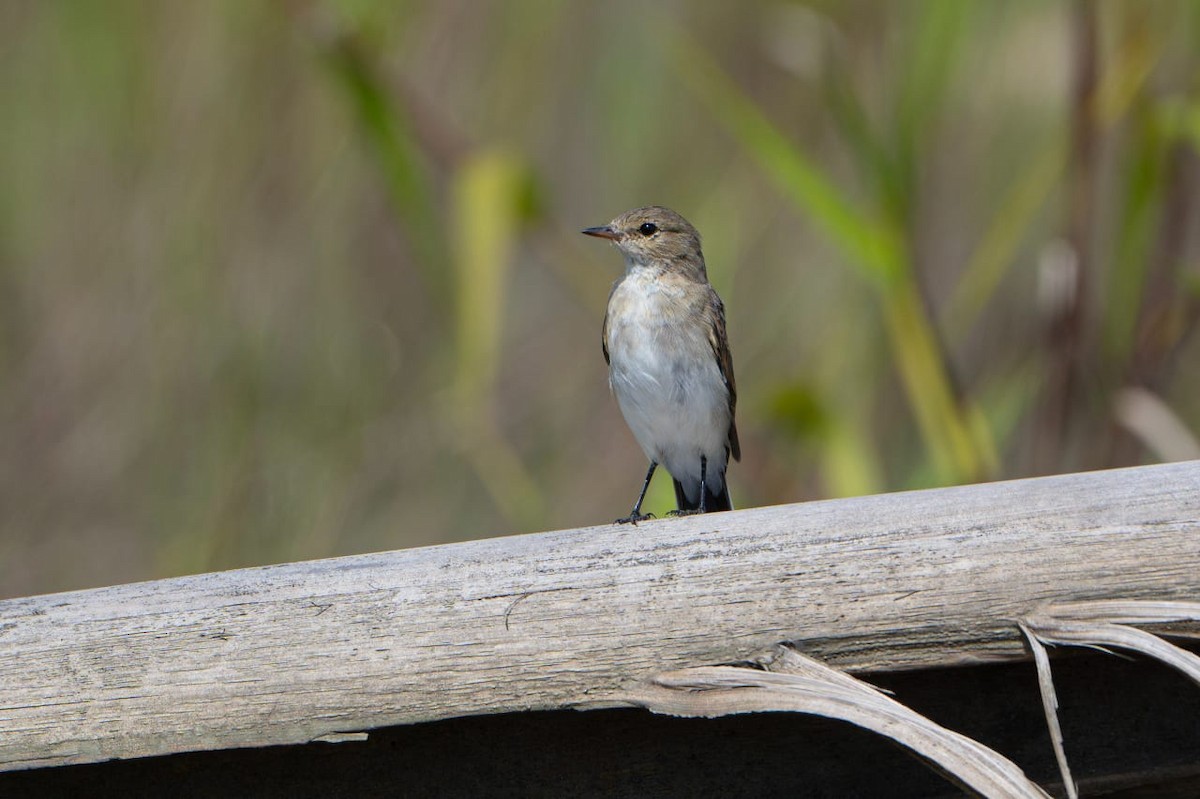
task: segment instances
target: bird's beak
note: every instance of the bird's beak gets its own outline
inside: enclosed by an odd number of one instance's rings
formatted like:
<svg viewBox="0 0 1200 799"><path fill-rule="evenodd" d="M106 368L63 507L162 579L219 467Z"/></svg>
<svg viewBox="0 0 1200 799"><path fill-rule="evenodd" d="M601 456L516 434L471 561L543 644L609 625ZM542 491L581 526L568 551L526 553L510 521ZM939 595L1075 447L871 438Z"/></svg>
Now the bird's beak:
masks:
<svg viewBox="0 0 1200 799"><path fill-rule="evenodd" d="M609 226L602 226L598 227L593 227L582 230L581 232L586 235L613 240L618 240L620 237L619 233Z"/></svg>

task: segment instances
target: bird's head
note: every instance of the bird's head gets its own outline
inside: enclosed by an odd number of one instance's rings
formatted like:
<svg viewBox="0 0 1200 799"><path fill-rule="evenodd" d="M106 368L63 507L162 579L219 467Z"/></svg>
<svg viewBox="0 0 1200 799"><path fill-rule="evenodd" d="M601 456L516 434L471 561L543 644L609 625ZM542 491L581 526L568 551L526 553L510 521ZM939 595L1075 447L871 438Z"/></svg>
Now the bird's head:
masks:
<svg viewBox="0 0 1200 799"><path fill-rule="evenodd" d="M668 269L675 264L685 264L703 269L699 232L677 212L661 206L646 206L622 213L606 226L583 229L583 234L611 240L622 253L630 266L643 266L660 265Z"/></svg>

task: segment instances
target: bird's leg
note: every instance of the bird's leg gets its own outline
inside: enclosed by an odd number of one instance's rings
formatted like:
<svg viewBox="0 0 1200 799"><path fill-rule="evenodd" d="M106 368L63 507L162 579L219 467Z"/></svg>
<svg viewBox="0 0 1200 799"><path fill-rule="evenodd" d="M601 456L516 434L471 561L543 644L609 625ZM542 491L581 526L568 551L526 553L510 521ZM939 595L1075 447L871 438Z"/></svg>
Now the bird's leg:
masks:
<svg viewBox="0 0 1200 799"><path fill-rule="evenodd" d="M702 454L701 457L699 500L698 508L692 509L677 509L672 511L667 515L674 516L684 516L706 513L706 469L707 461L706 456Z"/></svg>
<svg viewBox="0 0 1200 799"><path fill-rule="evenodd" d="M615 524L623 524L630 523L636 526L637 522L652 518L654 514L641 514L640 510L653 475L658 465L656 461L651 461L639 496L629 516L615 520Z"/></svg>

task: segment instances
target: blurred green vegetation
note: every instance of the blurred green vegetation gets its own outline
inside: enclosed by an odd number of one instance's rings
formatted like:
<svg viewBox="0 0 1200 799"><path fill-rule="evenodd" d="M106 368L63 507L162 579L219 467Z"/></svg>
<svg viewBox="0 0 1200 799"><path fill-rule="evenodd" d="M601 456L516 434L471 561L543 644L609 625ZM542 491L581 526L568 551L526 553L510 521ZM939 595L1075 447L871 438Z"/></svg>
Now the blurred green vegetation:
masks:
<svg viewBox="0 0 1200 799"><path fill-rule="evenodd" d="M1197 456L1200 402L1200 5L1180 2L768 2L675 4L657 9L630 2L385 3L380 0L16 2L0 5L0 595L40 592L199 571L606 522L628 511L646 467L608 392L598 330L620 256L577 232L639 204L666 203L690 218L704 234L711 278L725 300L738 379L744 460L730 471L739 507ZM660 513L670 507L670 481L658 477L646 507Z"/></svg>

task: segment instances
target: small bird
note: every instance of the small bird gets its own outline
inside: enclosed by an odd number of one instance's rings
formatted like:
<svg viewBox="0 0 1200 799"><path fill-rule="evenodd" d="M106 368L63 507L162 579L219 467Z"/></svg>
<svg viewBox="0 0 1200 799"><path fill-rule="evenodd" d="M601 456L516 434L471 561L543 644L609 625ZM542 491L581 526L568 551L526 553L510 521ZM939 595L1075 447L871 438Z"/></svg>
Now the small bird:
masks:
<svg viewBox="0 0 1200 799"><path fill-rule="evenodd" d="M650 462L643 486L631 513L616 523L636 523L651 516L640 511L654 471L661 463L673 477L677 506L674 515L733 510L725 475L729 457L741 459L735 421L736 389L722 301L708 281L699 232L679 214L662 206L648 206L624 212L606 226L586 228L583 234L611 240L625 258L625 272L610 292L602 335L603 352L610 371L610 384L628 426Z"/></svg>

